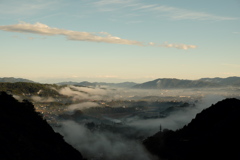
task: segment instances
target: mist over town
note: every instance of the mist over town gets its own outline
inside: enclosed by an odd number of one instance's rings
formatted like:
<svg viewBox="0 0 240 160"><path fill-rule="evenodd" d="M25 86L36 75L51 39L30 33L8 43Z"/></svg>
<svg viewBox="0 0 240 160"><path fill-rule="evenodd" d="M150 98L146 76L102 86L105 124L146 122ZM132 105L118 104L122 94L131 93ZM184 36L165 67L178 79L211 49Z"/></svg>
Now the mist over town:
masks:
<svg viewBox="0 0 240 160"><path fill-rule="evenodd" d="M0 159L9 160L29 160L51 159L67 160L178 160L227 159L240 159L240 155L237 147L240 142L239 132L236 126L239 126L240 86L240 44L240 2L236 0L225 1L221 0L202 1L176 0L163 1L125 0L77 0L73 1L61 0L39 0L35 1L25 0L0 1L0 40L1 44L0 59Z"/></svg>

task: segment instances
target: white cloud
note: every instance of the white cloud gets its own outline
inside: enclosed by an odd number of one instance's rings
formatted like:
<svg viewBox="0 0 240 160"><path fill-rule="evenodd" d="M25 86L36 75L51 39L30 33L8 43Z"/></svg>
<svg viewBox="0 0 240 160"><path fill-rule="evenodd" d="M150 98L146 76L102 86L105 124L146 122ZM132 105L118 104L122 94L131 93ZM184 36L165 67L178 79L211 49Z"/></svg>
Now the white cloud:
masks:
<svg viewBox="0 0 240 160"><path fill-rule="evenodd" d="M150 47L151 46L154 46L156 44L153 42L149 42Z"/></svg>
<svg viewBox="0 0 240 160"><path fill-rule="evenodd" d="M196 45L192 45L180 44L172 44L166 43L162 44L158 44L151 42L149 42L148 45L158 47L159 47L174 48L186 50L190 49L194 49L198 47Z"/></svg>
<svg viewBox="0 0 240 160"><path fill-rule="evenodd" d="M34 24L24 23L26 22L20 22L19 24L9 25L0 26L0 30L12 32L29 33L43 35L52 36L61 35L65 36L68 40L82 41L99 42L109 43L116 44L135 45L140 46L155 46L160 47L175 48L187 50L188 49L193 49L197 47L195 45L177 44L165 44L159 45L155 43L152 42L145 44L139 41L132 40L122 39L119 37L113 36L110 34L106 32L100 32L95 34L87 32L72 31L70 30L55 28L50 27L44 24L38 22Z"/></svg>
<svg viewBox="0 0 240 160"><path fill-rule="evenodd" d="M44 24L38 22L34 24L24 23L26 22L22 22L18 24L10 25L0 26L0 30L8 31L13 32L30 33L44 35L50 36L57 35L64 35L67 39L71 40L82 41L101 42L118 44L135 45L141 46L144 45L140 42L132 40L122 39L118 37L113 36L109 34L106 35L108 36L100 36L92 34L93 33L74 31L69 30L54 28L52 28Z"/></svg>
<svg viewBox="0 0 240 160"><path fill-rule="evenodd" d="M157 45L160 47L174 48L186 50L190 49L194 49L198 47L196 45L192 45L180 44L164 44L162 45Z"/></svg>

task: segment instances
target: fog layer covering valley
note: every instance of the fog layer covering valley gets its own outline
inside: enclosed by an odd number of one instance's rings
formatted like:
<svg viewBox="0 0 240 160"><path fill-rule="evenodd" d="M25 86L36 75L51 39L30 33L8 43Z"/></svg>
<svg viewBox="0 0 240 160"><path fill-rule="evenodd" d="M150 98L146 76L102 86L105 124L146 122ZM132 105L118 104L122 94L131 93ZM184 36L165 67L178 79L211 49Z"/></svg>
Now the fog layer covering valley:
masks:
<svg viewBox="0 0 240 160"><path fill-rule="evenodd" d="M224 88L202 89L156 90L126 89L128 88L111 88L106 86L88 87L68 85L64 86L59 89L51 88L63 96L49 97L42 97L38 95L29 95L30 100L35 104L37 111L40 111L57 132L63 135L65 140L77 149L88 159L123 159L140 160L157 159L156 157L148 153L142 144L143 140L159 131L161 129L170 129L175 130L182 127L190 122L194 118L197 113L223 99L229 97L239 97L239 92L237 88ZM21 95L15 95L15 98L21 100Z"/></svg>

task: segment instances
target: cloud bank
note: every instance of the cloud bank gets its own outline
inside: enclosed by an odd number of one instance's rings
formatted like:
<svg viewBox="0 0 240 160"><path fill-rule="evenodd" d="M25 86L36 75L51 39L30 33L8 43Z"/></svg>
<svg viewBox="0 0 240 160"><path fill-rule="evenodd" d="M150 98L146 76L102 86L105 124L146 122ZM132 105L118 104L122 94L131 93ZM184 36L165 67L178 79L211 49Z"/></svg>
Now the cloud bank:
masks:
<svg viewBox="0 0 240 160"><path fill-rule="evenodd" d="M34 24L24 23L26 22L21 22L17 24L0 26L0 30L12 32L27 33L37 34L41 35L52 36L61 35L65 36L68 40L82 41L97 42L101 42L115 44L133 45L142 46L147 46L164 47L171 48L184 49L184 50L196 48L196 46L195 45L177 44L156 44L152 42L145 44L143 42L132 40L122 39L118 37L112 35L106 32L100 32L97 34L86 32L75 31L63 29L55 28L50 27L45 24L40 23L38 22Z"/></svg>

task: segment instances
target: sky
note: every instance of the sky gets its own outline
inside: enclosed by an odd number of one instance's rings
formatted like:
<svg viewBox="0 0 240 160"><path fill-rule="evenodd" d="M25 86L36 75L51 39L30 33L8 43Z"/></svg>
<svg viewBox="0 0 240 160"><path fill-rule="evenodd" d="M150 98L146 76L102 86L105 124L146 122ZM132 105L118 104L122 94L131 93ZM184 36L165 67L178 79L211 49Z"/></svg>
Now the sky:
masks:
<svg viewBox="0 0 240 160"><path fill-rule="evenodd" d="M0 0L0 40L1 44L0 61L0 77L9 77L24 78L45 83L52 83L64 81L117 82L131 81L140 83L159 78L198 79L208 77L221 77L240 76L240 0L167 0L90 0Z"/></svg>

